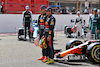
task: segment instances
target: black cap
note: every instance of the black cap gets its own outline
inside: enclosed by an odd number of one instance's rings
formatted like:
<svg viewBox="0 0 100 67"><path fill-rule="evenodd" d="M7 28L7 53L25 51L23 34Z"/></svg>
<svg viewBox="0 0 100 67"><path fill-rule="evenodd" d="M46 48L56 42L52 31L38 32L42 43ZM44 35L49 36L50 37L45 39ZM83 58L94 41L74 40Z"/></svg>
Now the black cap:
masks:
<svg viewBox="0 0 100 67"><path fill-rule="evenodd" d="M52 9L53 8L49 7L45 10L48 11L52 11Z"/></svg>
<svg viewBox="0 0 100 67"><path fill-rule="evenodd" d="M46 7L47 6L43 5L42 4L41 9L46 9Z"/></svg>

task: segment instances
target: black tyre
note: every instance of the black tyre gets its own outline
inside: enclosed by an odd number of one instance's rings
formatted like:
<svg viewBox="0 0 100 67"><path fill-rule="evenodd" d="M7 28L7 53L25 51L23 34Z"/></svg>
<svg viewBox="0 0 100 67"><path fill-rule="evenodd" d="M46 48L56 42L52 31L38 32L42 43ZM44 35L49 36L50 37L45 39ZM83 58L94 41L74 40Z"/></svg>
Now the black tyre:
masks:
<svg viewBox="0 0 100 67"><path fill-rule="evenodd" d="M64 34L66 34L66 27L68 26L65 26L64 29Z"/></svg>
<svg viewBox="0 0 100 67"><path fill-rule="evenodd" d="M24 40L21 38L19 38L21 35L24 35L24 28L21 28L18 30L18 40Z"/></svg>
<svg viewBox="0 0 100 67"><path fill-rule="evenodd" d="M22 28L21 27L18 31L18 35L24 35L24 29Z"/></svg>
<svg viewBox="0 0 100 67"><path fill-rule="evenodd" d="M88 59L92 62L100 63L100 43L94 43L90 44L87 48L87 51L86 49Z"/></svg>
<svg viewBox="0 0 100 67"><path fill-rule="evenodd" d="M71 40L67 43L66 47L66 51L67 50L74 47L79 45L82 44L82 41L75 39Z"/></svg>
<svg viewBox="0 0 100 67"><path fill-rule="evenodd" d="M21 38L20 37L19 39L20 35L18 35L18 40L24 40Z"/></svg>

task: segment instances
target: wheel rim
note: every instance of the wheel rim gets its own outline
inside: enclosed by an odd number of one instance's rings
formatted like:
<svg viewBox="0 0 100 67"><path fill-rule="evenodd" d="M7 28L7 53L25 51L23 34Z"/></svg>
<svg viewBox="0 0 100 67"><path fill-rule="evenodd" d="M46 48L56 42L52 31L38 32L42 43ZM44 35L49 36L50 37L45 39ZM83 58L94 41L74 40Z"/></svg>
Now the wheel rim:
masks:
<svg viewBox="0 0 100 67"><path fill-rule="evenodd" d="M95 49L94 53L94 57L99 60L100 60L100 47L96 49Z"/></svg>

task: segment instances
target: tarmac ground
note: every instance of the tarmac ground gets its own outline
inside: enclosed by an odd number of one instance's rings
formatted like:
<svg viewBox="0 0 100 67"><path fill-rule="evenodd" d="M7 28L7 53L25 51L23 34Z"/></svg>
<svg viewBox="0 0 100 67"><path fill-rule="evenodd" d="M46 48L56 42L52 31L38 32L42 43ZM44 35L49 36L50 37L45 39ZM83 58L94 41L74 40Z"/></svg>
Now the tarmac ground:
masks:
<svg viewBox="0 0 100 67"><path fill-rule="evenodd" d="M10 34L12 35L8 34L10 35L0 35L0 67L100 67L100 65L98 64L94 64L87 60L88 61L80 62L67 62L65 63L55 62L52 64L46 65L48 64L43 63L42 61L38 61L37 58L41 57L42 53L41 55L41 49L38 45L37 48L32 42L26 41L19 41L16 34L14 35ZM64 51L66 46L67 42L73 38L66 38L66 36L62 33L55 33L54 42L54 48L57 49L62 49L62 51Z"/></svg>

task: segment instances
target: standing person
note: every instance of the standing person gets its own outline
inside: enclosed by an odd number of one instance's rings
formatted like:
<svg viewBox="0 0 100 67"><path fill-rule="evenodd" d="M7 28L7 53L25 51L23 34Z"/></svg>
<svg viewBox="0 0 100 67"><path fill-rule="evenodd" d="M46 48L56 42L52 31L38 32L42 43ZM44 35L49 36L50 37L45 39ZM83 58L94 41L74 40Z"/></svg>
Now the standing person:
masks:
<svg viewBox="0 0 100 67"><path fill-rule="evenodd" d="M77 27L76 36L76 37L80 35L77 34L80 33L81 38L82 36L82 17L80 16L80 12L78 11L77 13L78 17L77 15L75 23Z"/></svg>
<svg viewBox="0 0 100 67"><path fill-rule="evenodd" d="M60 10L59 7L56 7L56 14L60 14Z"/></svg>
<svg viewBox="0 0 100 67"><path fill-rule="evenodd" d="M75 7L74 6L71 12L75 13L76 11Z"/></svg>
<svg viewBox="0 0 100 67"><path fill-rule="evenodd" d="M93 18L93 9L91 9L91 11L89 15L89 25L90 27L92 16Z"/></svg>
<svg viewBox="0 0 100 67"><path fill-rule="evenodd" d="M1 12L3 15L3 6L4 2L2 0L1 7L2 5Z"/></svg>
<svg viewBox="0 0 100 67"><path fill-rule="evenodd" d="M1 15L1 10L2 6L0 4L0 13Z"/></svg>
<svg viewBox="0 0 100 67"><path fill-rule="evenodd" d="M69 7L67 5L66 9L66 13L69 14Z"/></svg>
<svg viewBox="0 0 100 67"><path fill-rule="evenodd" d="M30 26L32 23L32 13L33 12L29 11L29 6L24 7L27 9L23 12L23 25L25 28L25 36L24 41L26 41L26 35L27 37L26 31L28 27L29 39L30 41L31 37L30 30Z"/></svg>
<svg viewBox="0 0 100 67"><path fill-rule="evenodd" d="M47 18L45 24L45 31L46 41L48 42L46 42L48 46L46 52L46 54L49 54L45 56L48 58L46 59L44 59L43 62L47 62L45 63L50 64L54 62L53 57L54 59L54 52L53 41L53 37L55 24L55 19L53 15L52 17L52 8L48 7L47 10L46 15L47 13Z"/></svg>
<svg viewBox="0 0 100 67"><path fill-rule="evenodd" d="M41 15L39 15L38 20L39 30L40 40L44 34L45 23L46 19L46 7L47 6L43 5L41 7ZM47 55L45 53L46 49L42 49L42 57L41 57L38 59L36 60L42 60L46 58L45 56Z"/></svg>
<svg viewBox="0 0 100 67"><path fill-rule="evenodd" d="M97 33L99 33L100 29L100 19L97 17L99 17L97 13L97 8L95 8L93 9L94 13L93 17L92 17L90 26L91 34L94 34L95 35L95 39L97 39Z"/></svg>

